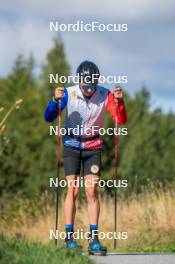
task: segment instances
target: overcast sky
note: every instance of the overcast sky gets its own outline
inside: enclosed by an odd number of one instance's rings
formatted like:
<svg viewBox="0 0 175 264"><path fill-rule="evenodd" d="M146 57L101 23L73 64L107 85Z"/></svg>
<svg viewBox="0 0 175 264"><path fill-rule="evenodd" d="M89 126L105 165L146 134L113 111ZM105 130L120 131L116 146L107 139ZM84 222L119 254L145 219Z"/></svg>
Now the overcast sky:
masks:
<svg viewBox="0 0 175 264"><path fill-rule="evenodd" d="M12 66L17 55L22 52L27 56L32 52L37 62L38 66L44 61L46 53L51 47L53 38L55 33L49 31L49 21L56 20L62 23L74 23L78 20L83 20L85 23L91 21L98 21L102 23L128 23L128 32L65 32L61 33L65 46L67 59L72 68L72 73L74 73L78 64L84 59L88 59L92 60L99 65L100 70L103 75L127 75L129 83L124 87L131 95L144 84L151 93L152 101L152 108L159 106L163 108L164 111L175 110L175 51L175 0L169 0L164 1L156 0L107 0L102 1L98 0L90 0L86 1L78 0L71 1L65 0L34 0L27 1L21 0L5 0L0 2L0 30L1 34L0 49L0 77L5 76L9 73Z"/></svg>

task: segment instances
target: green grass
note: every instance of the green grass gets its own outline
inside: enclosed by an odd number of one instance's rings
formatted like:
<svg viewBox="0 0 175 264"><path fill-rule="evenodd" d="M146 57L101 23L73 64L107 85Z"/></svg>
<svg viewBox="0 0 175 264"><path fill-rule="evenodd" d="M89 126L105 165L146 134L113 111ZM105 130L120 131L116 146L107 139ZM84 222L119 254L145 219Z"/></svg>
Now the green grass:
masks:
<svg viewBox="0 0 175 264"><path fill-rule="evenodd" d="M71 251L64 248L57 248L53 245L46 246L40 243L38 243L28 242L23 240L7 239L2 237L0 240L0 263L3 264L60 264L58 263L65 264L75 264L73 263L80 264L91 264L93 263L88 257L83 255L80 251Z"/></svg>

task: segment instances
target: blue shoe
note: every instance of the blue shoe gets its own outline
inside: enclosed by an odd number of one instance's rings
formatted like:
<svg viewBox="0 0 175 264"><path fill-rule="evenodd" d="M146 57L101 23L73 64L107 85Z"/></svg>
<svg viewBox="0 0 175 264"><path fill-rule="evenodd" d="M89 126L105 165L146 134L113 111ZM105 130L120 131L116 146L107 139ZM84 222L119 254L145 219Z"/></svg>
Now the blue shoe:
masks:
<svg viewBox="0 0 175 264"><path fill-rule="evenodd" d="M77 243L74 241L67 241L66 244L67 248L70 249L76 249L77 247Z"/></svg>
<svg viewBox="0 0 175 264"><path fill-rule="evenodd" d="M95 242L94 243L90 243L88 249L88 251L89 255L102 256L106 256L107 252L107 248L100 245L102 244Z"/></svg>
<svg viewBox="0 0 175 264"><path fill-rule="evenodd" d="M93 242L89 243L89 246L90 250L100 250L101 248L101 244L98 242Z"/></svg>
<svg viewBox="0 0 175 264"><path fill-rule="evenodd" d="M70 249L76 249L78 247L76 242L75 241L73 237L73 230L69 231L68 230L65 241L66 245L67 248Z"/></svg>
<svg viewBox="0 0 175 264"><path fill-rule="evenodd" d="M102 246L98 240L98 239L96 236L95 239L89 238L89 243L88 252L90 255L105 256L106 256L107 252L107 248Z"/></svg>

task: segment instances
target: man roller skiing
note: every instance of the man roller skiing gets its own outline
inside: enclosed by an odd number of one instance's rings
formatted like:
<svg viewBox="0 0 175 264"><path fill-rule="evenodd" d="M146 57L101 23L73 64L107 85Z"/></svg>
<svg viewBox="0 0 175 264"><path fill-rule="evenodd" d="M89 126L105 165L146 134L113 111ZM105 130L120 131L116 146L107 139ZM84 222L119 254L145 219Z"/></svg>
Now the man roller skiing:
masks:
<svg viewBox="0 0 175 264"><path fill-rule="evenodd" d="M122 97L122 90L120 89L114 90L114 95L107 89L98 85L98 79L100 75L98 67L92 61L84 61L78 66L77 71L79 78L79 84L68 88L59 87L55 89L55 93L53 98L49 103L45 111L45 119L47 122L51 122L58 116L58 100L61 100L61 112L65 107L66 113L65 127L68 132L62 137L64 148L64 168L66 179L68 183L68 189L64 204L66 237L66 242L67 248L77 248L77 244L73 238L74 227L74 223L76 208L76 199L80 188L72 183L76 180L80 181L80 177L81 163L83 171L85 189L88 207L88 214L90 227L89 246L89 251L93 254L106 252L106 248L102 247L102 246L98 239L98 224L100 208L97 186L101 171L101 151L103 142L98 133L99 129L103 126L105 113L106 108L114 121L116 120L116 112L118 116L118 125L124 125L127 119L126 111ZM79 134L69 133L69 129L79 128ZM118 105L117 110L115 100L118 100ZM89 182L96 183L89 186ZM91 129L95 126L95 130Z"/></svg>

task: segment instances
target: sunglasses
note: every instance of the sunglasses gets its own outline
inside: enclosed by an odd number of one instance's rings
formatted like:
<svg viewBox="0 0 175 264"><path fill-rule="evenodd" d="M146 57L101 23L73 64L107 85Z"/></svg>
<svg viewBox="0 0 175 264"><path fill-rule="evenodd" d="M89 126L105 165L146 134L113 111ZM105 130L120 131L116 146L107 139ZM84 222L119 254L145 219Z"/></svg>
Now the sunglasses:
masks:
<svg viewBox="0 0 175 264"><path fill-rule="evenodd" d="M81 86L83 90L88 91L90 89L92 91L96 89L96 84L90 84L92 85L86 84Z"/></svg>

